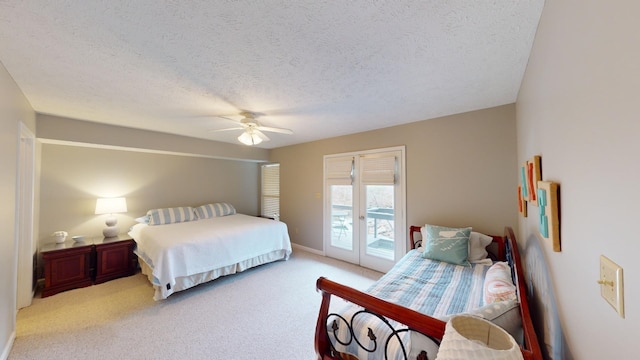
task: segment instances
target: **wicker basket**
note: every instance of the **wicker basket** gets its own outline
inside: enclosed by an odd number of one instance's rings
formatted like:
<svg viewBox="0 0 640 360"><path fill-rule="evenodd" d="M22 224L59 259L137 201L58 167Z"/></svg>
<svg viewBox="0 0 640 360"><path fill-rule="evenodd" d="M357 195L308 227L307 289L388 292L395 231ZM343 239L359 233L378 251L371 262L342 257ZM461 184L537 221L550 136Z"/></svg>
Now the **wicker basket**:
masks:
<svg viewBox="0 0 640 360"><path fill-rule="evenodd" d="M452 317L446 324L445 331L437 357L438 360L450 360L457 359L461 360L476 359L523 359L519 346L511 335L498 326L487 320L471 315L458 315Z"/></svg>

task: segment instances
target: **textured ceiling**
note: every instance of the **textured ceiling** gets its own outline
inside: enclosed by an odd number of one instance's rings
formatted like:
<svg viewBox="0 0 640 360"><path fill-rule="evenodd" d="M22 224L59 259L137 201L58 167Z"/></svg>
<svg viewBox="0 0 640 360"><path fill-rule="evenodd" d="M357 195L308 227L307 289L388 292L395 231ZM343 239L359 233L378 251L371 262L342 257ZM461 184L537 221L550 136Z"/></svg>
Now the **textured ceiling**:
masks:
<svg viewBox="0 0 640 360"><path fill-rule="evenodd" d="M213 1L146 0L74 1L0 0L0 59L37 112L84 120L236 143L241 131L213 132L209 130L235 126L233 122L213 116L238 114L242 109L262 113L261 125L293 129L294 135L266 133L272 139L259 147L271 148L407 123L515 102L544 2L540 0L509 0L321 1L317 0Z"/></svg>

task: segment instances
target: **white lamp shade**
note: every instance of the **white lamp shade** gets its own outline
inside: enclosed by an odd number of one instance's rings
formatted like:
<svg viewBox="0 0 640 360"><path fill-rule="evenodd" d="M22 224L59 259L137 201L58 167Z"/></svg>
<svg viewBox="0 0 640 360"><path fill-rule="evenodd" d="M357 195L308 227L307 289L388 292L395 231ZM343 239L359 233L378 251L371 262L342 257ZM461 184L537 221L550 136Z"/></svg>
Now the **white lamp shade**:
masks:
<svg viewBox="0 0 640 360"><path fill-rule="evenodd" d="M520 360L524 358L519 346L512 336L503 329L489 321L472 315L455 315L447 323L445 327L445 332L436 359L439 360L464 360L468 359L491 360L507 359Z"/></svg>
<svg viewBox="0 0 640 360"><path fill-rule="evenodd" d="M260 144L263 140L255 133L254 132L244 131L238 138L239 141L244 144L249 146L254 145Z"/></svg>
<svg viewBox="0 0 640 360"><path fill-rule="evenodd" d="M96 203L95 214L109 214L127 212L127 207L126 200L123 196L118 198L98 198Z"/></svg>

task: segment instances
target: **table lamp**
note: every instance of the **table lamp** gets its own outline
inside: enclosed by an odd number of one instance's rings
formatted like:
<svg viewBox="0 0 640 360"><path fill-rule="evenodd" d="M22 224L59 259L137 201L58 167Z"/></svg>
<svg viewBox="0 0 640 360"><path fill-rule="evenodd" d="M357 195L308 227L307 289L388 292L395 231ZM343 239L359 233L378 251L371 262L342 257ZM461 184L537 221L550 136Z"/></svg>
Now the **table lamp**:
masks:
<svg viewBox="0 0 640 360"><path fill-rule="evenodd" d="M98 198L96 204L95 214L109 214L105 221L107 227L103 229L103 235L108 238L117 236L119 232L117 225L117 218L112 214L127 212L126 200L123 196L119 198Z"/></svg>

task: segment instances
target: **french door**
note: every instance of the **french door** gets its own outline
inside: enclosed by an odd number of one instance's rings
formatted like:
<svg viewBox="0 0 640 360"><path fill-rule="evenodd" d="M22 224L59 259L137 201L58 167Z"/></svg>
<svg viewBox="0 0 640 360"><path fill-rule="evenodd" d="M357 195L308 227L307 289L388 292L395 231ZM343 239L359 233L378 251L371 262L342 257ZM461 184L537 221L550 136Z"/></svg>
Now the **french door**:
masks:
<svg viewBox="0 0 640 360"><path fill-rule="evenodd" d="M394 147L363 152L325 156L324 161L325 194L324 199L324 248L325 255L383 272L388 271L404 254L406 250L405 210L404 147Z"/></svg>

